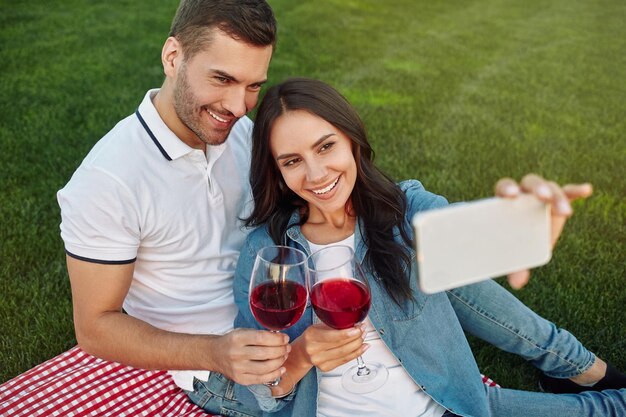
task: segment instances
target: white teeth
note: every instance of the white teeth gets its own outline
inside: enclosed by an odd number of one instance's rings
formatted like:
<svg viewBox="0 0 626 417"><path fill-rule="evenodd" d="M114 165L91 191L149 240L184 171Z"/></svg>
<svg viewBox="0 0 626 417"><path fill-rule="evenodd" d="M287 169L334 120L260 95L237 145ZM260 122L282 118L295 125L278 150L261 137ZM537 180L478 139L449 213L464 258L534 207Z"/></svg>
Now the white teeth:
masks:
<svg viewBox="0 0 626 417"><path fill-rule="evenodd" d="M312 190L315 194L319 195L324 194L330 191L334 188L337 183L339 178L338 177L335 181L326 187L322 189L318 190Z"/></svg>
<svg viewBox="0 0 626 417"><path fill-rule="evenodd" d="M226 120L221 118L215 114L210 111L207 110L208 113L215 119L223 123L225 123L228 121Z"/></svg>

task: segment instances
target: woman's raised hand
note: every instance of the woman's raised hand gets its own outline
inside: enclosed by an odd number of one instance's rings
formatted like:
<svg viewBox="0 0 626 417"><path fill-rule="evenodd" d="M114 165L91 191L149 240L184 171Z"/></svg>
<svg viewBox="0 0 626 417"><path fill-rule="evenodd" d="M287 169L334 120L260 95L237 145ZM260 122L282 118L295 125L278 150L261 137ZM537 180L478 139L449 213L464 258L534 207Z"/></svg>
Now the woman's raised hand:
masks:
<svg viewBox="0 0 626 417"><path fill-rule="evenodd" d="M497 197L514 198L518 196L522 193L529 193L534 195L541 200L551 204L551 238L552 246L554 247L563 229L564 225L567 220L573 213L571 202L572 201L589 197L593 191L591 184L587 183L579 184L568 184L561 186L553 181L549 181L536 174L528 174L522 178L520 184L510 178L504 178L499 180L496 184L495 189L495 193ZM523 270L508 275L508 281L511 287L515 289L521 288L527 284L530 277L530 270Z"/></svg>

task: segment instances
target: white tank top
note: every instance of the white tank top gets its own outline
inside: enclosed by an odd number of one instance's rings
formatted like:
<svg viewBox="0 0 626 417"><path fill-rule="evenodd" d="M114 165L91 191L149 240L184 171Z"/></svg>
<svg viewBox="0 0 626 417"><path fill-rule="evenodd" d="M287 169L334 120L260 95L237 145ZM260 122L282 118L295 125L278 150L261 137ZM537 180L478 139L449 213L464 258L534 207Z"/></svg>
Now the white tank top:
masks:
<svg viewBox="0 0 626 417"><path fill-rule="evenodd" d="M365 394L354 394L345 390L341 383L341 378L344 371L356 363L349 362L328 372L323 372L320 385L317 412L317 417L353 417L357 415L361 417L441 417L446 410L420 389L381 339L368 318L365 319L367 333L365 341L370 347L362 357L366 364L370 361L380 363L386 366L389 372L388 380L382 387L373 392ZM329 245L346 245L354 248L354 234L342 241L326 245L319 245L308 241L312 253Z"/></svg>

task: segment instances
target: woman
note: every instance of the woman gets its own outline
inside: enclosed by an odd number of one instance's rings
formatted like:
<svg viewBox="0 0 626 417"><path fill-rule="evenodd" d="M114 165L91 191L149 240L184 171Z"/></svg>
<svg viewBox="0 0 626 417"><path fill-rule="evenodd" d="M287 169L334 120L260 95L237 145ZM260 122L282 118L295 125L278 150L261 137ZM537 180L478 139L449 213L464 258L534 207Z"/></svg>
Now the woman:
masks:
<svg viewBox="0 0 626 417"><path fill-rule="evenodd" d="M335 331L315 322L310 307L299 322L288 331L292 349L284 365L286 371L278 387L251 387L263 410L294 416L341 415L416 415L439 417L443 415L529 417L567 411L573 415L626 416L626 390L559 395L485 388L463 332L465 328L499 346L523 355L545 369L559 369L555 359L522 346L529 345L497 330L497 325L484 327L472 322L471 314L464 310L472 296L486 303L495 297L503 307L502 314L507 315L511 309L521 311L523 306L507 292L491 281L444 293L425 295L417 289L410 221L416 212L446 205L444 198L428 192L415 180L396 184L375 167L363 125L355 111L341 95L326 84L315 80L293 79L269 89L257 113L253 135L251 178L255 205L247 225L261 226L250 234L240 256L235 279L235 299L240 311L235 326L240 327L259 327L248 308L248 283L255 254L262 247L273 244L295 246L309 254L313 247L342 243L352 245L365 270L372 290L372 306L367 323L359 328ZM394 370L384 388L366 395L356 395L343 391L335 382L336 368L364 353L371 346L373 355ZM564 214L569 214L568 198L586 197L591 191L588 185L570 186L563 191L535 176L526 176L520 185L541 195L544 187L561 204L565 201ZM501 180L497 187L497 195L515 194L517 185L509 180ZM556 241L566 216L557 213L553 234ZM533 325L545 326L539 318L525 311ZM570 345L577 349L581 345L572 337ZM591 358L587 367L601 363Z"/></svg>

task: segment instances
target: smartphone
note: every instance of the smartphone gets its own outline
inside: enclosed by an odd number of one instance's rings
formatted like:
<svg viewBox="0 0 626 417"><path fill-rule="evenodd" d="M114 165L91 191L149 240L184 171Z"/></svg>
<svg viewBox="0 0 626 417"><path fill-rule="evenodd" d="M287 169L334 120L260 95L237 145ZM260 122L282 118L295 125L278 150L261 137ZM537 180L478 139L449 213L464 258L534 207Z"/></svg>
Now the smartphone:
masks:
<svg viewBox="0 0 626 417"><path fill-rule="evenodd" d="M417 213L412 221L415 232L419 286L424 293L433 293L450 289L546 264L551 259L550 224L550 206L531 195L521 195L515 198L501 198L497 197L450 205L443 208Z"/></svg>

